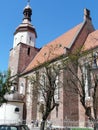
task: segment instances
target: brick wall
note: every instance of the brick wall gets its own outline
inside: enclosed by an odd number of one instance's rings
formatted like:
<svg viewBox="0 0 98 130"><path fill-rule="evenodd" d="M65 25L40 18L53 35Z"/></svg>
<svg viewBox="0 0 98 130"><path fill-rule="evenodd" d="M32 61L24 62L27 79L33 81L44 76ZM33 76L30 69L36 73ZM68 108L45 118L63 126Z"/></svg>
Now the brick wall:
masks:
<svg viewBox="0 0 98 130"><path fill-rule="evenodd" d="M9 68L11 69L12 73L12 75L14 75L18 73L21 73L33 59L39 50L38 49L31 46L26 45L22 43L19 43L15 48L11 49L10 53L9 62Z"/></svg>

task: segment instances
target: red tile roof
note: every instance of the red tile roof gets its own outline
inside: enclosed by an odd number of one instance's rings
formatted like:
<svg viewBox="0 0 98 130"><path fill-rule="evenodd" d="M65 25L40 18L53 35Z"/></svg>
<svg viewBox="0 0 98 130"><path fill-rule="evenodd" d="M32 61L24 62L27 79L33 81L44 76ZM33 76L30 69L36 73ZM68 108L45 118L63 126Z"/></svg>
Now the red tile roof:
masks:
<svg viewBox="0 0 98 130"><path fill-rule="evenodd" d="M84 44L83 50L90 50L96 47L98 47L98 30L95 31L89 34Z"/></svg>
<svg viewBox="0 0 98 130"><path fill-rule="evenodd" d="M38 53L32 61L25 70L24 72L27 72L40 65L41 64L42 64L47 61L49 61L56 58L57 57L62 55L63 53L64 55L64 50L65 52L64 48L69 46L70 44L73 40L75 36L80 29L82 25L83 24L80 24L78 25L72 29L60 36L58 38L44 46Z"/></svg>

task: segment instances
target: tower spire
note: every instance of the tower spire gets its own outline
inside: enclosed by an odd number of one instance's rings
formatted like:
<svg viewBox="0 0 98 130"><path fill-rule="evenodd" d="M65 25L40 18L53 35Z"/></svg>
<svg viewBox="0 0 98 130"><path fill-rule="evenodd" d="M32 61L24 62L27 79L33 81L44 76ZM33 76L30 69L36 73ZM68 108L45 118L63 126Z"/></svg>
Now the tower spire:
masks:
<svg viewBox="0 0 98 130"><path fill-rule="evenodd" d="M24 21L25 19L31 22L32 9L31 8L29 4L30 4L30 0L26 1L28 2L26 7L25 7L23 12L24 16Z"/></svg>
<svg viewBox="0 0 98 130"><path fill-rule="evenodd" d="M28 5L30 5L30 0L27 1Z"/></svg>

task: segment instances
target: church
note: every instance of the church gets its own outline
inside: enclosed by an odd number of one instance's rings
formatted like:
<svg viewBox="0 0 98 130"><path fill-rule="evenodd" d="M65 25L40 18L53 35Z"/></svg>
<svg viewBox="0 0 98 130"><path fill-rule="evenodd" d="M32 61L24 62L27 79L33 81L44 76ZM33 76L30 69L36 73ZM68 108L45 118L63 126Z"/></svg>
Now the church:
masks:
<svg viewBox="0 0 98 130"><path fill-rule="evenodd" d="M42 102L41 98L39 98L35 100L32 99L33 94L32 91L32 86L29 81L28 77L33 75L36 71L40 71L43 67L43 66L46 61L50 61L51 64L58 61L64 54L65 56L66 57L67 50L71 51L75 49L77 47L84 46L84 50L92 50L97 53L98 47L98 40L96 40L98 36L98 32L94 27L92 23L92 20L90 16L90 12L88 9L84 9L84 13L83 22L77 25L71 29L55 39L41 48L37 48L36 45L36 41L37 35L36 28L32 25L31 20L32 13L32 9L28 3L24 10L23 10L23 14L24 16L22 22L16 29L14 33L13 47L10 51L9 60L9 67L11 71L11 75L12 79L15 83L14 89L15 93L17 91L21 98L18 100L21 100L23 104L24 102L22 114L22 118L24 121L25 119L28 124L32 122L32 120L37 120L40 122L42 118L42 113L40 109L41 104ZM59 97L59 104L58 108L54 108L52 112L50 113L49 118L49 119L55 127L59 127L64 128L66 125L66 121L75 121L78 123L73 125L76 126L81 126L85 127L85 123L87 119L84 108L80 102L79 96L75 94L76 95L72 94L66 95L63 88L64 87L60 88ZM61 78L63 83L66 78L64 74L64 71L62 69L63 73L60 78ZM55 51L52 54L51 51Z"/></svg>

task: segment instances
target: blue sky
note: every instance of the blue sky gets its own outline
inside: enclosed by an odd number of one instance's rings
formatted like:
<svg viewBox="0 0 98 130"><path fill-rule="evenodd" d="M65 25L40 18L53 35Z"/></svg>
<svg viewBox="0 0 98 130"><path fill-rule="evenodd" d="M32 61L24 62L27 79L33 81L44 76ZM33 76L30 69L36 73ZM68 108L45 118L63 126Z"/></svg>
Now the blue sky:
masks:
<svg viewBox="0 0 98 130"><path fill-rule="evenodd" d="M57 37L61 35L69 30L78 24L82 22L83 22L83 14L84 8L88 8L90 11L92 19L93 24L96 30L97 28L98 30L98 0L31 0L30 3L30 5L32 9L32 23L35 27L37 32L38 37L36 41L36 47L41 47L49 42L53 40ZM4 71L7 70L8 66L9 56L9 52L13 45L13 34L17 26L22 22L23 16L23 10L24 8L27 4L27 0L1 0L0 3L0 71Z"/></svg>

